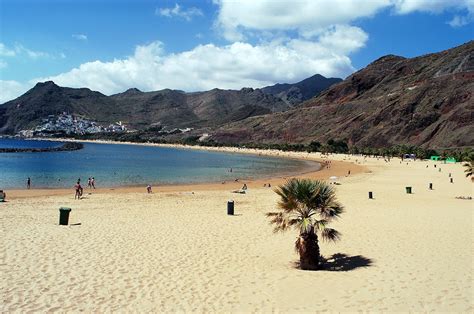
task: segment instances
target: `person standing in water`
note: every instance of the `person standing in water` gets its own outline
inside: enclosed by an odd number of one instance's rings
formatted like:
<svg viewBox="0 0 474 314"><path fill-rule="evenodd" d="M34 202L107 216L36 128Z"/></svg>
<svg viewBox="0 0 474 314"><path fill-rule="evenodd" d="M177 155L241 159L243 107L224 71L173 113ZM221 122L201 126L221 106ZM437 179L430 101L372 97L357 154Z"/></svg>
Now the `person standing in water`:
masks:
<svg viewBox="0 0 474 314"><path fill-rule="evenodd" d="M30 177L28 177L27 182L27 189L30 189L31 185L31 181Z"/></svg>

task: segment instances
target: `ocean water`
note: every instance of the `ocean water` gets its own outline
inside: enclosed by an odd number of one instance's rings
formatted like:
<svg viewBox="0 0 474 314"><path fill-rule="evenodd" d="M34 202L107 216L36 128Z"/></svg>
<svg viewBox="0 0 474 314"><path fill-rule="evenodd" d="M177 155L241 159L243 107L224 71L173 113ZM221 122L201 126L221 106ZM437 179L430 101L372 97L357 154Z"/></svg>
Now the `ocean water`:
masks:
<svg viewBox="0 0 474 314"><path fill-rule="evenodd" d="M318 168L318 164L303 161L242 154L215 152L146 146L119 144L84 143L84 149L76 151L32 153L0 153L0 189L15 188L25 188L27 177L31 178L33 188L71 188L80 177L83 184L87 184L88 177L95 177L97 187L136 186L150 184L176 184L229 181L237 178L241 180L273 176L277 174L285 174L294 173L310 167L314 169ZM45 147L62 145L58 142L0 139L0 147Z"/></svg>

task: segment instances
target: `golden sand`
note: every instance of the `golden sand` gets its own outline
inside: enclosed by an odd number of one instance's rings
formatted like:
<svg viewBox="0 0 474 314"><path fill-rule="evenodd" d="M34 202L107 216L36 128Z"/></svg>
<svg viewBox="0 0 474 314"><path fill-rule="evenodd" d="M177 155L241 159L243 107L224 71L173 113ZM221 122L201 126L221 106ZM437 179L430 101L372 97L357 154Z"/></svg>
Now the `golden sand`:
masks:
<svg viewBox="0 0 474 314"><path fill-rule="evenodd" d="M474 312L473 271L474 234L473 221L473 200L456 200L455 196L472 196L473 183L463 176L461 165L435 163L426 161L404 162L394 159L389 163L376 159L339 155L330 157L333 161L332 168L303 176L326 179L333 175L340 176L336 194L347 210L333 226L343 234L341 241L335 244L321 243L321 253L329 259L326 270L312 272L298 270L293 265L298 258L293 248L296 232L274 234L264 214L274 209L279 198L271 189L262 186L269 181L273 187L282 182L284 178L249 182L249 193L244 195L229 192L240 187L241 183L154 187L154 194L146 194L144 188L86 190L84 199L76 201L72 190L39 190L7 191L8 202L0 204L0 238L2 248L0 257L2 312L22 311L165 311L220 312L359 311ZM62 206L72 207L70 223L80 225L58 226L58 209ZM298 158L322 158L319 154L278 153L282 155ZM226 216L226 202L231 198L235 200L235 216ZM414 194L405 194L405 186L412 186ZM374 192L374 200L367 199L368 191ZM434 183L434 190L427 189L430 182ZM449 183L449 172L455 180ZM346 177L349 168L352 174Z"/></svg>

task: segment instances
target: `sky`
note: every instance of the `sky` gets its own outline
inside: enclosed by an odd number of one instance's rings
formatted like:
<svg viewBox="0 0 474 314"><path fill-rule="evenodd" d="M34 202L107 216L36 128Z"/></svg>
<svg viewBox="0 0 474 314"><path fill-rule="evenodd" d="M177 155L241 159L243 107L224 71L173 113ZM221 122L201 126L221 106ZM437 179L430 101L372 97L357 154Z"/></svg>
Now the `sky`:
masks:
<svg viewBox="0 0 474 314"><path fill-rule="evenodd" d="M178 0L0 0L0 103L16 98L39 82L50 80L61 86L90 88L108 95L122 92L132 87L147 91L169 88L191 92L216 88L227 89L256 88L279 83L294 83L318 73L327 77L339 77L344 78L382 56L390 54L412 57L452 48L474 39L474 0L233 0Z"/></svg>

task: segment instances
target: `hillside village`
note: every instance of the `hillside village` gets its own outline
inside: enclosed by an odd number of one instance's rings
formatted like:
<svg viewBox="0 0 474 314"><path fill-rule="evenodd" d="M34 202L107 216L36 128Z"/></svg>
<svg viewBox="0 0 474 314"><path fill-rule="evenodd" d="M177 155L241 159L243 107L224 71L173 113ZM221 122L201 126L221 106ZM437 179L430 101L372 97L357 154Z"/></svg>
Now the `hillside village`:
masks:
<svg viewBox="0 0 474 314"><path fill-rule="evenodd" d="M42 119L41 123L33 129L20 130L17 135L24 137L43 136L48 136L53 134L80 135L100 133L119 133L131 131L120 121L109 125L105 127L95 122L76 115L72 115L65 112L58 115L50 115L46 118Z"/></svg>

